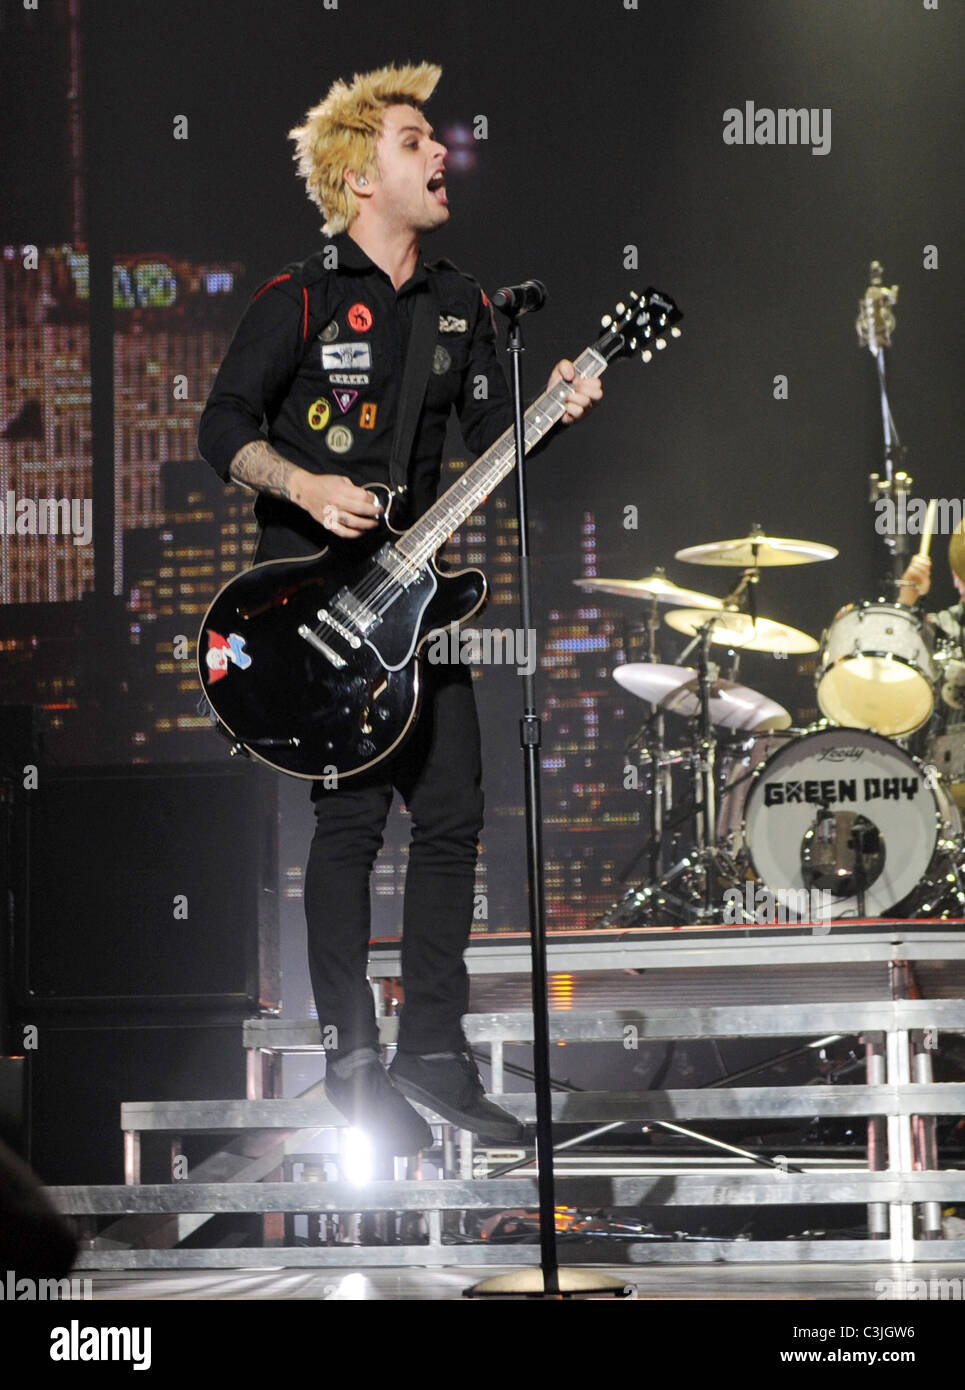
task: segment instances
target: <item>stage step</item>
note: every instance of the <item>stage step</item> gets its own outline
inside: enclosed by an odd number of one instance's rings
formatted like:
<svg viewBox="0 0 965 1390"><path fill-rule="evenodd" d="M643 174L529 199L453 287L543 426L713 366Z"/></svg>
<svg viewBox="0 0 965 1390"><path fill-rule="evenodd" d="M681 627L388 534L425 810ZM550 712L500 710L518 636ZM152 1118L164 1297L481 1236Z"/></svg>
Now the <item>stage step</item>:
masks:
<svg viewBox="0 0 965 1390"><path fill-rule="evenodd" d="M345 1182L191 1183L50 1187L43 1190L63 1214L92 1216L143 1213L349 1213L362 1211L531 1210L538 1207L537 1178L531 1176L514 1178L375 1181L362 1185ZM752 1206L839 1205L965 1201L965 1171L872 1172L842 1169L802 1174L779 1171L722 1172L624 1177L560 1177L556 1185L557 1205L593 1210L680 1206L747 1205Z"/></svg>
<svg viewBox="0 0 965 1390"><path fill-rule="evenodd" d="M924 1029L965 1032L965 999L928 999L924 1000L859 1000L834 1004L736 1005L721 1007L553 1011L550 1016L551 1041L635 1044L639 1042L740 1037L810 1037L828 1034ZM243 1037L245 1048L282 1052L321 1052L318 1024L311 1020L258 1018L245 1021ZM533 1014L522 1011L466 1015L463 1025L470 1044L533 1042ZM380 1042L385 1046L395 1046L399 1019L384 1016L379 1020Z"/></svg>
<svg viewBox="0 0 965 1390"><path fill-rule="evenodd" d="M554 1123L579 1125L662 1120L715 1120L761 1118L951 1115L965 1112L965 1083L906 1084L900 1085L769 1086L634 1092L593 1092L555 1093L552 1098ZM179 1134L191 1131L216 1132L243 1129L309 1129L347 1126L349 1122L326 1100L237 1100L182 1102L126 1102L121 1107L121 1129L130 1132L165 1131ZM536 1124L534 1093L509 1093L491 1097L524 1124ZM426 1107L415 1106L431 1122L445 1122Z"/></svg>

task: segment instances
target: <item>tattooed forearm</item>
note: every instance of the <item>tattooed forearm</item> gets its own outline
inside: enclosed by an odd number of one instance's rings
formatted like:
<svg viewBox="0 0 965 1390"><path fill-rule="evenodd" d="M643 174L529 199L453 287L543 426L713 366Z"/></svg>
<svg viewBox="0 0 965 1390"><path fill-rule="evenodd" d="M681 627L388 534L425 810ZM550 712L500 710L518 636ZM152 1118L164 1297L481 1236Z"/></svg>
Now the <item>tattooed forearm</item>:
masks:
<svg viewBox="0 0 965 1390"><path fill-rule="evenodd" d="M242 447L230 462L230 475L233 480L260 491L292 501L292 490L296 477L302 470L281 456L264 440L256 440Z"/></svg>

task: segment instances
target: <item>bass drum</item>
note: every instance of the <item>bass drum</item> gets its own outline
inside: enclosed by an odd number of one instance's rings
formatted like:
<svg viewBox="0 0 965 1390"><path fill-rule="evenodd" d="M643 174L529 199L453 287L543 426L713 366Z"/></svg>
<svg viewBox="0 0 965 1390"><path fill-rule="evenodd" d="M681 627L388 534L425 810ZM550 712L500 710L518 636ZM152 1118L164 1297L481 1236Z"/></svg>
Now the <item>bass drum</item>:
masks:
<svg viewBox="0 0 965 1390"><path fill-rule="evenodd" d="M934 709L935 670L932 655L933 632L912 612L901 605L863 602L841 609L823 636L819 670L816 677L817 697L821 710L832 723L850 728L866 728L891 738L910 734L924 725Z"/></svg>
<svg viewBox="0 0 965 1390"><path fill-rule="evenodd" d="M772 755L753 775L744 810L743 836L753 874L770 890L829 891L831 921L858 916L857 875L863 860L865 917L925 913L932 910L931 880L951 866L961 830L961 817L945 786L921 762L890 741L863 730L826 729L806 734Z"/></svg>

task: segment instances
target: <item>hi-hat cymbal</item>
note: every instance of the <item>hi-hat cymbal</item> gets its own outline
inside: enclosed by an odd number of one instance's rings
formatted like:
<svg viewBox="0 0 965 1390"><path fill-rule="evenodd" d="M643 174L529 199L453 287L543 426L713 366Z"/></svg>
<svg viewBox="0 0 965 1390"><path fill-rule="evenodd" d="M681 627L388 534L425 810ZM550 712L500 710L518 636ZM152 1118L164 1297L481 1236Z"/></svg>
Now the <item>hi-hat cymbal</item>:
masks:
<svg viewBox="0 0 965 1390"><path fill-rule="evenodd" d="M797 565L832 559L839 553L834 547L818 542L769 536L762 533L752 533L745 537L691 546L675 552L675 558L692 563L724 566L763 567Z"/></svg>
<svg viewBox="0 0 965 1390"><path fill-rule="evenodd" d="M699 675L693 668L646 662L625 664L614 669L613 677L622 687L634 695L666 710L690 718L699 712ZM754 732L768 732L789 728L792 716L783 706L748 687L720 678L710 685L710 710L712 723L729 728Z"/></svg>
<svg viewBox="0 0 965 1390"><path fill-rule="evenodd" d="M679 607L691 607L707 609L719 609L723 607L722 601L714 596L683 588L675 584L659 572L638 580L585 578L574 580L574 584L587 592L597 592L645 600L656 600L662 603L672 603Z"/></svg>
<svg viewBox="0 0 965 1390"><path fill-rule="evenodd" d="M802 654L818 651L820 643L806 633L782 623L764 618L753 619L746 613L735 611L701 610L685 608L666 612L665 621L673 629L691 636L697 635L701 627L713 621L710 642L744 650Z"/></svg>

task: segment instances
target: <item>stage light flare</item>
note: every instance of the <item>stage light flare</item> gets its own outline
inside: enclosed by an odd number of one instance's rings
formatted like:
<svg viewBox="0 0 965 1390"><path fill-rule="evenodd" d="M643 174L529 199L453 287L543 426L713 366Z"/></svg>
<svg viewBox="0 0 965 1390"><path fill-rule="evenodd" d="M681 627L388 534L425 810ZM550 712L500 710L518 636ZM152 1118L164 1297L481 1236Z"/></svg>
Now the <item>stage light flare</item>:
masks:
<svg viewBox="0 0 965 1390"><path fill-rule="evenodd" d="M353 1185L362 1186L372 1181L374 1173L374 1154L372 1141L366 1133L353 1126L342 1131L341 1139L340 1165L344 1180Z"/></svg>

